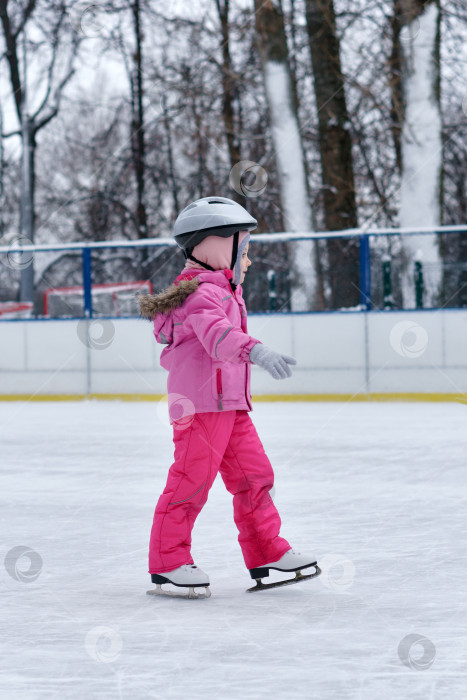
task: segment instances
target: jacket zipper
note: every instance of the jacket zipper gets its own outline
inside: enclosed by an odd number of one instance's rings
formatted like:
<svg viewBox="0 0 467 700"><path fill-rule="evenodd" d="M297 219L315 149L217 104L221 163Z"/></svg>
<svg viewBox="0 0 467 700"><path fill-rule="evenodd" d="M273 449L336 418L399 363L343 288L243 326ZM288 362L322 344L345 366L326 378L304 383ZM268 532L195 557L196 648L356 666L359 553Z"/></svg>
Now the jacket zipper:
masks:
<svg viewBox="0 0 467 700"><path fill-rule="evenodd" d="M219 410L223 410L222 401L222 377L221 370L219 367L216 371L217 393L218 391L219 401Z"/></svg>

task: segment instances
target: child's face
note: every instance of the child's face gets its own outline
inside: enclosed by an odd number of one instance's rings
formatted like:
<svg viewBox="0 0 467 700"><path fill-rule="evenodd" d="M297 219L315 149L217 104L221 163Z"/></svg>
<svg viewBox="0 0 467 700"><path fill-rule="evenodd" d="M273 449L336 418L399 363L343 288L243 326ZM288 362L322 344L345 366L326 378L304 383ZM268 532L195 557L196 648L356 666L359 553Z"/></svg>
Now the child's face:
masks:
<svg viewBox="0 0 467 700"><path fill-rule="evenodd" d="M252 264L250 259L248 257L249 243L247 243L243 252L241 260L241 269L242 273L240 279L240 284L242 284L245 278L245 275L250 265Z"/></svg>

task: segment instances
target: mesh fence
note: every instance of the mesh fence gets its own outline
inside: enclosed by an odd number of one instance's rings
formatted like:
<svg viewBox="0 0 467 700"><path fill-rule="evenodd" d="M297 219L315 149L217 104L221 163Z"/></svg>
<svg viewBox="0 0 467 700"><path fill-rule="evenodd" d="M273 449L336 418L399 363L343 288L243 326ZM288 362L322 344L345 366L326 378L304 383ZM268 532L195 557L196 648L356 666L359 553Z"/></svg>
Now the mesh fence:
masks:
<svg viewBox="0 0 467 700"><path fill-rule="evenodd" d="M252 263L242 287L249 312L264 313L383 309L467 307L467 226L449 229L417 234L423 244L429 238L432 254L424 257L408 246L403 234L378 232L343 236L322 234L305 240L286 234L258 235L253 237L249 253ZM89 305L93 316L130 317L138 315L137 294L143 291L161 291L171 284L184 266L183 254L176 246L156 240L147 245L109 242L88 245L88 269L80 246L45 249L44 245L21 251L16 244L0 245L0 320L29 317L74 318L89 315Z"/></svg>

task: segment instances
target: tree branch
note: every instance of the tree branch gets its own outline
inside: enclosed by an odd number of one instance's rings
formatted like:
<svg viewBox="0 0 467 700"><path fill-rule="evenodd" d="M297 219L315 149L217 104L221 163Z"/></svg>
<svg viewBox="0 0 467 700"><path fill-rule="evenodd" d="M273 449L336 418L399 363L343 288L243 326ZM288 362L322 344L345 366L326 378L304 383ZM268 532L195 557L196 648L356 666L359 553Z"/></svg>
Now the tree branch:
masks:
<svg viewBox="0 0 467 700"><path fill-rule="evenodd" d="M75 73L75 67L74 69L73 64L79 40L74 38L73 41L73 47L69 59L69 63L67 72L57 87L54 93L54 104L50 109L49 113L40 120L36 121L40 110L36 111L33 124L33 133L34 135L50 121L55 117L58 112L64 88ZM40 109L45 104L44 100Z"/></svg>
<svg viewBox="0 0 467 700"><path fill-rule="evenodd" d="M7 49L6 54L10 70L11 81L13 90L13 95L16 107L18 119L21 124L21 113L23 96L18 62L16 40L16 36L12 29L7 9L8 0L0 0L0 20L2 24L5 41Z"/></svg>
<svg viewBox="0 0 467 700"><path fill-rule="evenodd" d="M45 95L40 105L32 117L34 122L47 103L51 92L53 79L53 73L58 52L58 46L59 42L58 35L60 27L62 23L66 8L62 7L62 12L58 20L53 29L52 36L52 45L53 49L52 58L50 62L48 70L47 87Z"/></svg>
<svg viewBox="0 0 467 700"><path fill-rule="evenodd" d="M15 43L19 35L23 30L28 20L35 8L36 0L29 0L28 4L24 12L23 17L17 29L13 32L13 36Z"/></svg>
<svg viewBox="0 0 467 700"><path fill-rule="evenodd" d="M12 136L21 136L21 130L17 130L12 132L6 133L2 133L0 137L5 139L8 138Z"/></svg>

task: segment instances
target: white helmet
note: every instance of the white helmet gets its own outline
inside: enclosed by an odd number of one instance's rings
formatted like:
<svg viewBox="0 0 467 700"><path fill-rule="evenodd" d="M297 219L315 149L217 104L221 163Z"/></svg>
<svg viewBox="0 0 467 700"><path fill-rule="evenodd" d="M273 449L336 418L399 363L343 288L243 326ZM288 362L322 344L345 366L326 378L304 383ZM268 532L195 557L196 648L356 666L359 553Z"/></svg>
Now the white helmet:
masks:
<svg viewBox="0 0 467 700"><path fill-rule="evenodd" d="M195 201L182 210L175 221L173 235L179 247L187 253L208 236L213 235L224 237L229 237L242 230L251 231L257 227L257 221L238 203L230 199L222 197L206 197Z"/></svg>

